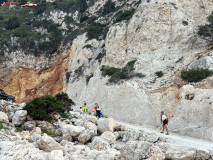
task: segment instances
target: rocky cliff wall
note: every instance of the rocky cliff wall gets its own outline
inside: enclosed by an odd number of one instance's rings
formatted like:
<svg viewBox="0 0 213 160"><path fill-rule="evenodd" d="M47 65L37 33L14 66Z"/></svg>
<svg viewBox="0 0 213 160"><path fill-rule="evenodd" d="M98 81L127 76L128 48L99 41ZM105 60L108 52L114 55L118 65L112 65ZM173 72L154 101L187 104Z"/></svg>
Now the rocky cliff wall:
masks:
<svg viewBox="0 0 213 160"><path fill-rule="evenodd" d="M212 68L212 56L213 52L208 45L206 41L200 39L197 35L198 26L206 23L206 17L212 12L213 0L191 0L187 1L179 0L146 0L138 1L132 0L130 1L114 1L116 6L121 7L123 4L123 10L130 10L133 6L136 10L133 16L130 20L125 20L118 23L113 23L115 14L111 13L107 16L98 18L96 21L102 23L107 22L110 26L105 40L88 40L86 33L79 35L72 43L70 50L66 51L59 55L49 58L44 56L38 57L27 55L21 52L12 53L8 55L9 59L5 59L0 68L0 87L10 94L15 95L18 102L28 101L35 97L50 94L54 94L63 90L76 102L76 111L82 105L85 100L91 108L95 102L99 103L102 108L105 115L110 116L123 121L135 123L148 124L156 127L160 127L159 114L161 110L165 110L168 115L170 120L169 127L171 131L186 135L213 140L212 121L212 97L213 77L210 77L200 83L194 84L188 84L180 79L180 71L188 67L190 68L203 67ZM122 68L131 60L137 60L135 64L135 71L147 75L143 78L134 78L116 83L108 83L109 76L103 77L100 68L104 65ZM107 1L100 0L96 2L86 10L92 15L100 16L99 10ZM72 16L76 23L80 23L77 11ZM155 73L161 71L165 74L160 79ZM58 12L53 12L52 17L54 22L60 22L54 19Z"/></svg>
<svg viewBox="0 0 213 160"><path fill-rule="evenodd" d="M76 78L76 73L72 72L68 85L64 80L65 85L64 89L77 104L76 110L83 105L83 101L87 101L90 107L94 106L95 102L99 103L102 108L105 115L113 117L120 120L135 123L148 124L156 127L160 127L160 119L159 115L161 110L165 110L168 115L170 120L169 127L171 131L186 135L213 140L212 123L211 113L212 113L212 76L198 84L188 85L180 79L180 71L201 57L211 56L213 52L206 47L206 42L199 38L196 33L199 25L206 23L206 18L211 12L212 1L180 1L176 0L172 1L160 0L162 1L142 1L131 20L117 23L110 27L104 46L99 41L87 41L85 35L79 36L73 43L72 48L73 54L69 64L69 71L74 71L83 65L84 71ZM134 78L130 80L115 84L108 84L109 77L103 77L99 68L103 65L108 65L112 67L123 67L128 62L137 58L135 66L137 72L145 74L145 78ZM86 61L87 58L95 59L102 48L106 51L106 56L102 59L100 64L97 60ZM163 71L164 75L161 79L154 74L158 71ZM85 82L90 75L93 75L88 84ZM85 48L85 44L90 44L93 48ZM191 100L187 97L192 94L194 96Z"/></svg>

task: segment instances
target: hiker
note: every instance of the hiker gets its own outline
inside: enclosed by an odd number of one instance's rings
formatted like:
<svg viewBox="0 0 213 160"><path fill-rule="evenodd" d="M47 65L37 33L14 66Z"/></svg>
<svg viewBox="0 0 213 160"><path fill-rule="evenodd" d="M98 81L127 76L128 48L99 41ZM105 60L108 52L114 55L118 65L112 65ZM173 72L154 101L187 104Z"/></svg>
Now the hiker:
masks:
<svg viewBox="0 0 213 160"><path fill-rule="evenodd" d="M88 109L86 103L84 103L83 112L84 116L86 114Z"/></svg>
<svg viewBox="0 0 213 160"><path fill-rule="evenodd" d="M96 108L95 106L96 110L96 115L98 119L101 117L101 109L96 102L95 104Z"/></svg>
<svg viewBox="0 0 213 160"><path fill-rule="evenodd" d="M164 133L165 128L166 128L167 134L168 135L169 135L168 128L168 118L165 114L164 111L161 111L161 124L163 124L163 131L160 133Z"/></svg>
<svg viewBox="0 0 213 160"><path fill-rule="evenodd" d="M80 115L83 116L83 110L81 106L80 109Z"/></svg>

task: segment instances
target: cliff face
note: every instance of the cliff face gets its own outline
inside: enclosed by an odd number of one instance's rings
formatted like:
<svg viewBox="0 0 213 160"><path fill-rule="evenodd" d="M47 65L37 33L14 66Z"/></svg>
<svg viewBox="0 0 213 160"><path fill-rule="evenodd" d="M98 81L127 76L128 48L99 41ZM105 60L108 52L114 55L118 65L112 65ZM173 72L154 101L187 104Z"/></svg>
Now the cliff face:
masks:
<svg viewBox="0 0 213 160"><path fill-rule="evenodd" d="M41 69L26 68L21 66L16 68L11 68L1 69L0 84L0 88L4 89L6 93L11 94L15 96L17 102L25 102L33 99L33 98L45 95L54 95L57 93L62 91L63 87L63 78L68 60L70 57L70 51L68 51L66 56L60 58L51 65L46 70L45 68Z"/></svg>
<svg viewBox="0 0 213 160"><path fill-rule="evenodd" d="M21 56L17 54L13 59L3 63L6 68L1 68L0 81L0 87L4 89L9 93L15 95L19 102L27 101L35 97L47 94L54 94L63 90L76 102L76 109L77 111L85 100L91 108L96 101L102 107L104 115L113 117L119 120L150 125L157 127L161 127L159 114L162 109L169 115L169 129L174 132L186 135L213 140L213 119L211 115L213 112L212 106L213 102L212 92L213 88L212 76L199 83L186 84L180 77L180 70L188 68L195 68L205 63L202 67L208 68L212 68L213 52L208 43L197 36L198 26L207 23L206 18L212 11L213 2L209 0L204 1L200 0L188 0L190 1L179 0L121 1L113 1L118 9L129 10L135 7L135 12L131 18L118 22L113 19L120 12L115 10L104 16L98 11L108 2L100 0L91 4L87 10L90 17L95 16L100 17L95 21L103 24L107 24L109 29L105 38L88 38L88 34L84 32L79 34L68 46L70 50L51 58L51 59L43 57L36 58L25 55ZM103 65L113 67L121 68L133 60L137 60L135 64L135 72L144 74L146 76L142 78L136 77L116 83L108 83L109 77L102 75L101 68ZM65 19L65 15L59 12L54 12L53 21L59 23L54 17ZM76 23L80 23L79 12L71 13L71 16ZM164 72L162 77L155 76L158 71ZM75 23L69 25L74 28L78 28ZM94 35L99 34L100 30L96 29ZM62 24L64 29L69 26L64 27L65 23ZM77 33L72 33L70 36Z"/></svg>
<svg viewBox="0 0 213 160"><path fill-rule="evenodd" d="M87 41L85 35L80 36L74 41L72 46L73 54L69 66L69 71L73 71L84 65L85 70L77 80L74 73L70 78L69 82L64 89L77 103L76 111L82 105L83 101L87 101L89 106L93 107L95 102L99 103L102 108L105 115L110 116L123 121L152 125L156 127L161 127L159 114L162 109L168 114L170 120L169 127L171 131L191 136L213 140L212 133L212 118L209 114L213 112L212 107L212 76L198 84L187 85L180 77L180 71L201 57L210 59L213 52L206 47L206 42L201 39L197 36L198 25L206 23L206 18L211 12L212 1L162 1L142 1L130 21L124 21L111 26L107 35L104 48L102 42L94 41ZM109 77L102 77L100 67L106 65L113 67L124 67L126 63L137 58L135 66L137 72L145 74L145 78L134 78L130 80L115 84L108 84ZM100 62L92 60L86 63L87 58L97 59L98 52L102 47L106 51L106 55ZM155 72L162 71L165 75L160 78L156 76ZM85 44L90 44L92 48L84 48ZM93 75L88 84L86 82L91 75ZM193 95L192 99L187 98L189 95ZM80 59L78 64L76 59ZM213 67L208 65L207 68Z"/></svg>

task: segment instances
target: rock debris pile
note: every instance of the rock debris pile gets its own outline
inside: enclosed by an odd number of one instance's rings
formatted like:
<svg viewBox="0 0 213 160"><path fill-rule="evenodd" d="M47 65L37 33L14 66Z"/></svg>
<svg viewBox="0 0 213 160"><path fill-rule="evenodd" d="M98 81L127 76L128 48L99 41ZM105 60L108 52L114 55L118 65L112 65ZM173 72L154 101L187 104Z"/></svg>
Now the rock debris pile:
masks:
<svg viewBox="0 0 213 160"><path fill-rule="evenodd" d="M86 159L87 160L140 160L144 159L155 160L173 159L176 160L196 160L213 159L213 152L209 150L205 150L194 148L177 146L167 141L169 137L165 138L153 133L131 128L131 125L119 123L111 118L102 118L98 120L95 116L82 117L77 113L73 112L72 111L67 119L58 116L54 122L50 122L34 120L27 116L26 110L22 110L24 104L15 104L3 101L0 101L0 122L1 126L0 135L0 159L3 160L80 160Z"/></svg>

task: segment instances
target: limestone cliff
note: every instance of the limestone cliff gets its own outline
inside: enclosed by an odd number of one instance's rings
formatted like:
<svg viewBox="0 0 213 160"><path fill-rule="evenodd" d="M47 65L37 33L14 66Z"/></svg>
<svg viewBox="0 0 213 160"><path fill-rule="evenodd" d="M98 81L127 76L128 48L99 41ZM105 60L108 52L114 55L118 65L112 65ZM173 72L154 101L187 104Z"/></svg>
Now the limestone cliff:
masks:
<svg viewBox="0 0 213 160"><path fill-rule="evenodd" d="M138 123L160 127L160 119L159 114L161 110L165 110L169 117L169 129L174 132L195 137L213 140L213 119L211 115L213 112L212 104L213 100L212 94L213 80L212 76L199 83L194 83L188 84L180 78L180 70L188 68L194 68L204 63L205 68L212 68L213 51L207 42L197 36L198 26L207 23L206 17L212 12L213 0L190 0L186 1L182 0L148 0L112 1L119 10L114 10L105 15L101 11L108 1L99 0L90 4L85 13L90 17L97 16L96 22L107 26L109 29L106 36L93 37L84 30L80 32L77 30L83 25L79 25L84 19L79 17L81 12L66 14L63 12L55 11L51 13L48 19L52 18L55 23L60 23L62 28L65 30L70 27L76 29L68 38L75 34L79 33L77 37L71 42L67 44L63 53L52 58L46 58L45 56L37 57L27 55L17 54L9 60L2 65L0 79L0 87L4 89L9 93L14 94L19 101L27 101L35 97L47 94L54 94L63 90L76 102L76 109L77 111L85 100L91 108L96 101L102 107L104 115L113 117L119 120L135 123ZM109 77L104 77L100 69L103 65L107 66L120 68L125 66L128 62L133 60L137 60L135 64L136 72L146 75L142 78L136 77L116 83L108 83ZM115 21L116 17L120 12L133 9L135 9L133 16L128 19L120 21ZM70 16L74 22L66 26L63 22L65 16ZM160 79L155 73L161 70L164 74ZM95 34L99 35L101 30L96 30ZM62 33L66 36L66 32ZM70 51L66 50L70 47ZM2 67L6 64L6 68Z"/></svg>
<svg viewBox="0 0 213 160"><path fill-rule="evenodd" d="M208 47L206 42L201 39L197 36L198 25L206 23L206 18L212 11L213 1L180 1L176 0L172 1L160 0L162 1L142 1L131 20L113 24L110 28L105 41L105 45L103 48L102 42L94 41L87 41L85 35L80 36L74 41L72 46L73 54L69 66L70 72L75 70L82 65L85 69L81 76L77 80L74 74L70 77L69 82L64 89L77 103L76 110L82 105L83 101L87 101L89 106L93 107L95 102L99 103L102 108L105 115L110 116L123 121L152 125L156 127L160 127L160 119L159 114L161 110L165 110L170 119L169 127L171 131L191 136L213 140L212 111L212 76L198 84L193 84L187 85L180 77L180 71L201 57L208 59L212 59L212 50ZM108 65L112 67L123 67L128 62L137 58L136 67L136 71L147 75L143 78L134 78L119 84L107 84L109 78L101 76L100 66L104 65ZM106 51L106 55L99 64L98 60L85 61L89 58L96 58L101 47ZM164 75L161 79L154 74L158 71L163 71ZM84 48L85 43L89 44L93 47L89 49ZM193 94L194 98L191 100L187 99L188 94ZM85 82L90 75L93 75L88 84ZM207 68L213 67L211 63Z"/></svg>

